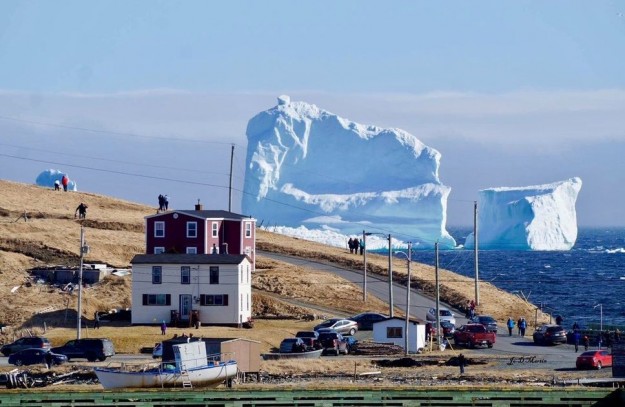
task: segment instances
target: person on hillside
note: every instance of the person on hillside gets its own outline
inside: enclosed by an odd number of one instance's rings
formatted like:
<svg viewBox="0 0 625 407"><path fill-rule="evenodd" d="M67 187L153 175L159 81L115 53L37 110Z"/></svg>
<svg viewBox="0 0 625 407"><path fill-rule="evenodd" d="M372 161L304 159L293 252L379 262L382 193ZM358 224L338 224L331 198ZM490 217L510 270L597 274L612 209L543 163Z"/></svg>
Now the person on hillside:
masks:
<svg viewBox="0 0 625 407"><path fill-rule="evenodd" d="M556 324L561 326L563 322L563 317L561 315L557 315L555 320Z"/></svg>
<svg viewBox="0 0 625 407"><path fill-rule="evenodd" d="M164 210L164 196L161 194L159 194L158 199L159 207L157 211L158 214Z"/></svg>
<svg viewBox="0 0 625 407"><path fill-rule="evenodd" d="M68 176L64 174L62 178L61 182L63 186L64 191L67 192L68 188L69 180Z"/></svg>
<svg viewBox="0 0 625 407"><path fill-rule="evenodd" d="M160 327L161 327L161 335L166 335L167 325L165 321L166 320L163 320Z"/></svg>
<svg viewBox="0 0 625 407"><path fill-rule="evenodd" d="M85 204L81 202L79 206L76 209L75 214L75 218L78 214L79 219L85 219L86 217L86 213L88 206Z"/></svg>
<svg viewBox="0 0 625 407"><path fill-rule="evenodd" d="M360 239L356 238L354 240L354 254L358 255L361 242L360 243Z"/></svg>
<svg viewBox="0 0 625 407"><path fill-rule="evenodd" d="M353 241L354 240L350 237L348 241L348 245L350 252L350 254L352 254L354 249Z"/></svg>
<svg viewBox="0 0 625 407"><path fill-rule="evenodd" d="M163 198L163 202L164 210L166 211L168 210L168 206L169 202L168 199L169 199L168 195L164 195Z"/></svg>
<svg viewBox="0 0 625 407"><path fill-rule="evenodd" d="M60 182L57 178L54 183L54 187L55 191L60 191Z"/></svg>
<svg viewBox="0 0 625 407"><path fill-rule="evenodd" d="M99 329L100 327L100 320L99 313L96 311L95 310L94 317L94 324L93 329Z"/></svg>
<svg viewBox="0 0 625 407"><path fill-rule="evenodd" d="M521 319L520 317L517 321L518 335L521 336Z"/></svg>
<svg viewBox="0 0 625 407"><path fill-rule="evenodd" d="M509 332L509 336L512 336L513 329L515 325L515 323L514 321L510 316L507 321L507 327Z"/></svg>
<svg viewBox="0 0 625 407"><path fill-rule="evenodd" d="M365 247L365 243L363 238L362 240L361 238L359 247L360 249L360 255L363 255L364 253Z"/></svg>

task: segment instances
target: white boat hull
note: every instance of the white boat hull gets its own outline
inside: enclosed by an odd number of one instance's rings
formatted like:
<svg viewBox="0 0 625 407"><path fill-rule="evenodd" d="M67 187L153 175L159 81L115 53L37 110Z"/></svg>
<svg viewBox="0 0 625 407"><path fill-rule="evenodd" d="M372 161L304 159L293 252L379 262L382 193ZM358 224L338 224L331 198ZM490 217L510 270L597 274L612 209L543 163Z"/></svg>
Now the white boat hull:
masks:
<svg viewBox="0 0 625 407"><path fill-rule="evenodd" d="M183 375L178 371L166 371L152 370L136 372L124 371L119 369L105 368L93 368L101 384L105 389L124 388L150 388L173 387L183 387L183 381L189 381L193 386L208 387L215 387L227 380L236 377L237 371L237 365L235 361L231 361L218 364L193 368L188 370L187 374Z"/></svg>

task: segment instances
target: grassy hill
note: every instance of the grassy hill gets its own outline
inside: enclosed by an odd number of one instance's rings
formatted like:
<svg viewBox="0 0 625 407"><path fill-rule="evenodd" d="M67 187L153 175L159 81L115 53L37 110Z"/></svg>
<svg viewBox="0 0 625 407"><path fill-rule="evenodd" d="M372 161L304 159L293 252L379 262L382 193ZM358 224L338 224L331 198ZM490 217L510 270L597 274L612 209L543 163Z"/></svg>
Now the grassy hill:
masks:
<svg viewBox="0 0 625 407"><path fill-rule="evenodd" d="M114 267L126 268L134 255L145 251L144 228L144 217L155 213L156 208L96 194L81 192L67 192L7 181L0 181L0 305L0 322L16 327L32 325L37 319L44 317L50 323L60 325L75 320L76 298L52 286L34 283L27 270L35 266L50 265L79 265L80 225L84 226L86 242L91 248L84 261L106 263ZM334 309L348 313L370 310L386 311L386 305L372 298L366 304L359 300L363 296L359 287L337 277L311 268L298 268L258 256L254 284L254 314L297 314L320 312L319 308L331 303ZM291 254L322 261L329 261L362 270L362 257L349 254L347 250L287 237L263 231L257 231L257 249ZM131 278L111 276L84 291L83 311L85 316L92 316L93 312L130 307ZM482 312L505 320L508 315L534 317L535 307L517 297L502 291L487 283L481 283ZM441 298L452 305L461 306L473 295L473 280L445 270L441 272ZM432 295L434 287L434 270L429 266L413 264L413 284ZM387 257L371 255L367 257L372 273L387 274ZM405 281L406 262L398 259L393 266L396 282ZM81 222L74 218L75 209L82 201L88 205L87 218Z"/></svg>

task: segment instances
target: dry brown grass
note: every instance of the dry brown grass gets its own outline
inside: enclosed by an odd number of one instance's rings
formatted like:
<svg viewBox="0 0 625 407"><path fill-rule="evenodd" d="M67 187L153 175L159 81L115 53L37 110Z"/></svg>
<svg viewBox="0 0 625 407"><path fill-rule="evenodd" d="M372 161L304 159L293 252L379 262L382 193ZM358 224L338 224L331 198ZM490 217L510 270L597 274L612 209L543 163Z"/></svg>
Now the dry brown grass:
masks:
<svg viewBox="0 0 625 407"><path fill-rule="evenodd" d="M27 270L37 265L77 265L79 257L80 223L74 219L75 208L82 201L89 205L87 218L83 223L87 242L91 249L85 261L104 262L116 267L128 267L130 259L136 254L144 251L144 217L154 213L155 208L95 194L76 192L60 192L36 186L4 181L0 181L0 266L0 321L18 327L22 324L27 328L38 326L45 320L49 326L71 326L71 321L75 320L76 298L46 285L27 285L29 278ZM258 257L258 269L254 276L254 312L264 314L299 315L306 313L319 313L319 306L329 306L345 314L368 310L385 311L387 307L380 301L372 298L366 305L359 300L363 296L360 287L330 274L315 270L314 266L302 268ZM362 270L362 257L348 254L346 249L325 246L318 243L296 239L259 230L257 234L258 249L296 255L320 261L332 262ZM88 321L94 312L130 306L130 277L109 277L104 282L85 289L83 308L85 317ZM535 308L518 297L500 290L488 283L482 282L480 287L482 302L478 310L504 321L507 315L532 317ZM452 305L461 306L473 295L473 280L442 269L441 274L441 298ZM413 263L416 285L431 293L433 289L434 271L432 267ZM387 257L370 254L368 258L370 272L386 275L387 271ZM396 260L393 266L395 281L405 281L406 261ZM136 340L149 347L155 339L150 337L143 341L140 334ZM124 329L123 337L134 337L124 331L143 331L138 326ZM111 331L101 330L101 335L114 335L122 330L117 328ZM276 339L267 339L267 349L277 345ZM28 223L18 219L25 210L29 219ZM55 310L33 317L37 313L50 308ZM271 331L276 321L270 321L266 330ZM119 349L128 349L121 338ZM20 286L15 293L10 292L15 286ZM259 324L253 331L262 331ZM274 331L281 332L277 324Z"/></svg>

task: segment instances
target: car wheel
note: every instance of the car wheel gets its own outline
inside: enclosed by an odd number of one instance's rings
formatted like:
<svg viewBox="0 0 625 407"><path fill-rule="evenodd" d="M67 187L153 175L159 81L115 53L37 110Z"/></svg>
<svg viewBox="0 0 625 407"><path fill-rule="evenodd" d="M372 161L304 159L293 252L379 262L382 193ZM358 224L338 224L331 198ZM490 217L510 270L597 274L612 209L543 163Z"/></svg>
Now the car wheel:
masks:
<svg viewBox="0 0 625 407"><path fill-rule="evenodd" d="M107 357L106 356L102 356L97 359L102 362L106 360Z"/></svg>
<svg viewBox="0 0 625 407"><path fill-rule="evenodd" d="M488 343L488 348L493 348L493 344L492 343Z"/></svg>
<svg viewBox="0 0 625 407"><path fill-rule="evenodd" d="M14 365L18 366L22 366L23 365L23 361L21 359L17 359L14 361Z"/></svg>
<svg viewBox="0 0 625 407"><path fill-rule="evenodd" d="M349 335L351 336L355 335L356 331L356 330L357 329L353 328L349 331Z"/></svg>
<svg viewBox="0 0 625 407"><path fill-rule="evenodd" d="M602 364L601 362L597 362L597 370L603 369L602 368Z"/></svg>

